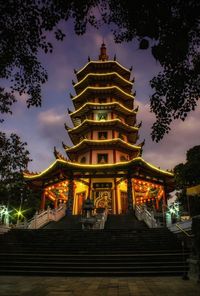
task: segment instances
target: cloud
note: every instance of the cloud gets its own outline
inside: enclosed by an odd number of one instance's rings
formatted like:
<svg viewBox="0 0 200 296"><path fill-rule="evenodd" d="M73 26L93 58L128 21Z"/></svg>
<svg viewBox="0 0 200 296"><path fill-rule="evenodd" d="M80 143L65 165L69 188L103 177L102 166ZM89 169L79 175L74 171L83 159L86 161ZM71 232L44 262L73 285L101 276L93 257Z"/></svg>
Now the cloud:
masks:
<svg viewBox="0 0 200 296"><path fill-rule="evenodd" d="M65 115L66 114L61 114L57 113L55 109L52 108L52 109L47 110L39 113L38 118L39 123L44 126L61 125L59 124L64 123Z"/></svg>
<svg viewBox="0 0 200 296"><path fill-rule="evenodd" d="M45 142L47 140L51 145L53 149L54 146L58 147L62 147L61 146L62 141L66 142L70 144L70 140L68 135L64 127L64 123L66 123L69 127L73 127L69 117L65 112L56 110L52 108L45 111L39 113L38 118L38 130L39 134Z"/></svg>
<svg viewBox="0 0 200 296"><path fill-rule="evenodd" d="M151 131L151 127L154 121L155 121L155 117L153 113L150 113L148 104L146 104L139 102L139 107L138 118L143 120L143 124L140 130L141 139L145 138L146 140L143 154L143 158L148 161L155 165L159 166L164 169L172 169L176 165L181 162L185 162L186 151L196 145L200 145L200 132L199 128L200 124L200 119L199 115L200 109L199 105L195 112L190 113L188 117L184 122L180 120L178 122L177 120L172 123L170 132L164 136L164 138L158 143L153 142L150 135Z"/></svg>

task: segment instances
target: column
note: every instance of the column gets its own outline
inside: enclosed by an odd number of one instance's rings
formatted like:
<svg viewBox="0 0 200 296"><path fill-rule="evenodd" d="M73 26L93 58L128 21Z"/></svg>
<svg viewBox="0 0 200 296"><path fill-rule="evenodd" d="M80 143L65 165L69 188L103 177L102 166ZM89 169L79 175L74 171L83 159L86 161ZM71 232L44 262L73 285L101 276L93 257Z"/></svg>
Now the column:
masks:
<svg viewBox="0 0 200 296"><path fill-rule="evenodd" d="M167 206L166 191L166 186L164 182L163 191L162 206L163 221L164 225L166 225L166 210Z"/></svg>
<svg viewBox="0 0 200 296"><path fill-rule="evenodd" d="M40 209L43 211L45 208L46 197L45 194L45 190L43 190L42 195Z"/></svg>
<svg viewBox="0 0 200 296"><path fill-rule="evenodd" d="M134 212L136 207L135 193L134 180L132 179L131 183L132 181L132 193L133 207Z"/></svg>
<svg viewBox="0 0 200 296"><path fill-rule="evenodd" d="M91 194L91 178L89 178L88 191L88 196L91 200L92 199ZM87 197L86 196L86 198L87 198Z"/></svg>
<svg viewBox="0 0 200 296"><path fill-rule="evenodd" d="M68 190L68 194L67 209L69 214L72 214L73 205L74 193L74 187L73 176L70 176L69 179Z"/></svg>
<svg viewBox="0 0 200 296"><path fill-rule="evenodd" d="M54 208L57 209L58 203L58 198L56 197L54 201Z"/></svg>
<svg viewBox="0 0 200 296"><path fill-rule="evenodd" d="M131 213L133 212L133 201L132 186L132 182L130 173L128 173L127 180L127 188L128 204L128 212Z"/></svg>
<svg viewBox="0 0 200 296"><path fill-rule="evenodd" d="M115 203L114 214L118 214L119 213L118 204L117 188L116 178L114 178L114 189Z"/></svg>

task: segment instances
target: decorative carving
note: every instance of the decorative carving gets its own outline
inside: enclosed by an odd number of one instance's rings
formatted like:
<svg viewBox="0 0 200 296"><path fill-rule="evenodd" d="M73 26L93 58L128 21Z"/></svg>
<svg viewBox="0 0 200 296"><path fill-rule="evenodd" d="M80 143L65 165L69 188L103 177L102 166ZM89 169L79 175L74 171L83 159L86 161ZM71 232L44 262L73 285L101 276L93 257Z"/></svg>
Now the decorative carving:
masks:
<svg viewBox="0 0 200 296"><path fill-rule="evenodd" d="M64 126L67 131L70 129L67 125L68 124L64 123Z"/></svg>
<svg viewBox="0 0 200 296"><path fill-rule="evenodd" d="M67 161L67 159L57 150L55 146L54 147L54 155L56 159L59 159Z"/></svg>
<svg viewBox="0 0 200 296"><path fill-rule="evenodd" d="M142 121L135 127L140 128L142 125Z"/></svg>
<svg viewBox="0 0 200 296"><path fill-rule="evenodd" d="M70 147L63 143L65 142L62 142L62 144L62 145L65 150L69 149Z"/></svg>
<svg viewBox="0 0 200 296"><path fill-rule="evenodd" d="M67 107L68 114L71 114L73 112L68 108Z"/></svg>
<svg viewBox="0 0 200 296"><path fill-rule="evenodd" d="M138 112L139 106L137 106L134 110L134 112Z"/></svg>

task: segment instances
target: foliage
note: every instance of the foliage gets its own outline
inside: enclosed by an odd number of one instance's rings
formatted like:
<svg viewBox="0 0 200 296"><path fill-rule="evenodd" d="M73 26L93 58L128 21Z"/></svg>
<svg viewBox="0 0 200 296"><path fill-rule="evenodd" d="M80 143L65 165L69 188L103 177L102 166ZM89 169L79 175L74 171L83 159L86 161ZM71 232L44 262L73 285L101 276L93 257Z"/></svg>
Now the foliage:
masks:
<svg viewBox="0 0 200 296"><path fill-rule="evenodd" d="M182 163L175 166L174 170L176 186L176 189L181 190L180 194L179 192L179 200L183 203L181 204L185 204L185 208L189 209L188 208L190 202L190 210L191 212L196 214L198 212L199 214L200 202L200 196L192 197L189 203L187 195L186 194L186 188L192 186L194 186L200 184L200 145L196 146L195 146L187 151L186 156L186 163L184 164Z"/></svg>
<svg viewBox="0 0 200 296"><path fill-rule="evenodd" d="M182 189L187 187L196 185L200 184L200 145L196 146L195 146L187 151L186 157L186 161L187 160L185 164L179 164L174 168L175 178L177 186L177 189Z"/></svg>
<svg viewBox="0 0 200 296"><path fill-rule="evenodd" d="M151 86L155 91L151 98L151 111L156 114L156 121L153 126L152 138L158 142L165 133L169 133L171 121L179 118L183 120L187 117L188 112L195 109L200 93L200 78L199 74L200 64L200 56L199 52L200 36L199 16L200 2L195 0L154 0L150 1L146 0L81 0L66 1L56 0L10 0L1 2L1 7L0 31L1 40L0 47L0 78L11 79L11 92L17 91L21 94L28 93L27 106L41 106L41 86L47 79L47 74L38 60L37 55L39 51L52 52L53 46L47 37L49 31L53 31L57 40L64 40L65 34L59 29L59 22L62 20L66 21L73 17L75 32L79 35L84 34L88 24L98 27L104 24L110 25L116 42L126 42L136 39L139 43L139 49L144 50L151 46L152 55L161 65L163 69L158 75L151 80ZM4 112L8 112L10 108L11 97L8 103L4 102ZM1 104L3 104L2 97L6 95L1 88L0 94Z"/></svg>
<svg viewBox="0 0 200 296"><path fill-rule="evenodd" d="M48 77L46 71L42 66L38 58L38 54L41 50L46 53L53 51L53 44L47 40L48 32L53 31L57 40L63 40L65 35L58 27L59 20L68 20L69 16L75 18L75 30L77 34L82 34L85 30L85 26L87 22L92 22L88 16L88 9L92 7L94 1L53 1L45 0L41 1L37 0L10 0L6 1L1 1L0 6L1 13L0 24L0 78L6 79L10 79L10 91L9 95L5 92L4 88L0 88L0 112L6 113L11 112L11 106L15 101L12 95L17 91L21 95L25 93L28 95L27 102L27 106L41 106L41 85L46 82Z"/></svg>
<svg viewBox="0 0 200 296"><path fill-rule="evenodd" d="M200 59L199 48L200 40L199 13L200 5L199 1L191 0L188 1L184 0L167 1L157 0L152 1L144 0L127 1L115 0L109 0L109 5L110 9L107 18L108 22L112 22L118 27L114 32L117 42L130 41L135 38L140 41L140 49L145 49L149 47L151 40L151 51L154 58L159 61L164 70L151 80L151 86L155 91L151 98L151 110L155 113L157 120L153 125L152 138L157 141L161 139L165 133L170 131L170 124L173 119L180 119L184 120L189 112L195 109L200 93L200 78L199 74L200 66Z"/></svg>
<svg viewBox="0 0 200 296"><path fill-rule="evenodd" d="M23 178L23 172L27 167L28 162L30 161L28 149L27 151L26 146L27 144L22 142L19 136L15 134L11 134L8 138L5 133L0 132L0 203L3 204L9 205L9 207L19 207L21 202L26 200L27 207L33 206L33 192L27 188Z"/></svg>

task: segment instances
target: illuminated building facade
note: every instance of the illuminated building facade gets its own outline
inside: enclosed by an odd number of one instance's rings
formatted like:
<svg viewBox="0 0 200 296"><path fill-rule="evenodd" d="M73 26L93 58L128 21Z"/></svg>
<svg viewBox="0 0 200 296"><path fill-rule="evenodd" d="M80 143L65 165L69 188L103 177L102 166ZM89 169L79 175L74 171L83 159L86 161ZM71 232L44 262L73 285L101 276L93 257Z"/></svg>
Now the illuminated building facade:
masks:
<svg viewBox="0 0 200 296"><path fill-rule="evenodd" d="M51 200L56 208L60 202L66 203L73 214L81 214L83 201L88 197L93 199L96 208L106 208L111 214L122 214L132 210L137 205L148 204L159 211L166 203L167 193L173 189L173 174L159 169L143 160L141 156L144 142L137 144L139 130L141 123L136 125L136 116L139 109L134 107L134 95L132 91L134 80L130 80L131 69L126 69L115 60L108 60L105 44L102 44L98 61L89 61L80 71L75 71L77 82L73 84L76 95L71 97L75 110L69 113L73 124L72 128L65 126L73 144L71 147L63 144L67 157L65 157L54 148L56 160L51 166L41 173L36 174L28 172L24 174L25 178L30 185L43 189L41 207L45 208L46 200Z"/></svg>

